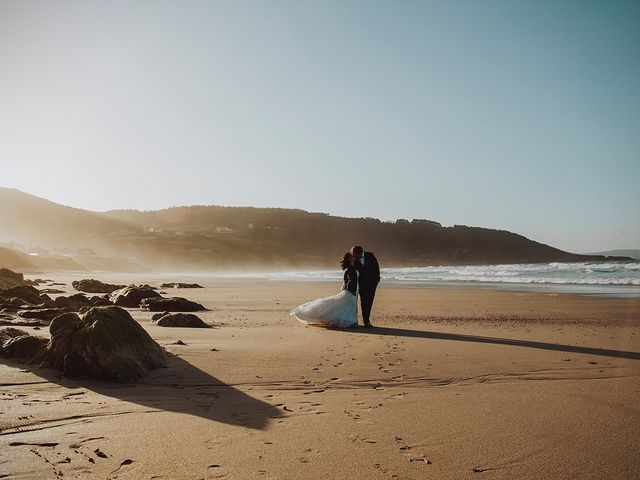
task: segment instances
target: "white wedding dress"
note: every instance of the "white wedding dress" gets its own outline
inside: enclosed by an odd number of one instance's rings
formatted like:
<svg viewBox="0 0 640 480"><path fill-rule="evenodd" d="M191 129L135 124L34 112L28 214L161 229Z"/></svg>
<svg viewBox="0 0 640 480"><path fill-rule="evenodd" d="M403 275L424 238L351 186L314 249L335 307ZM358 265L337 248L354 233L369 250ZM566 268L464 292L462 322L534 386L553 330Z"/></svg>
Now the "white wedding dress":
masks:
<svg viewBox="0 0 640 480"><path fill-rule="evenodd" d="M347 290L342 290L339 294L314 300L301 305L292 311L291 315L297 319L301 323L318 326L342 328L348 328L357 324L357 291L355 296Z"/></svg>

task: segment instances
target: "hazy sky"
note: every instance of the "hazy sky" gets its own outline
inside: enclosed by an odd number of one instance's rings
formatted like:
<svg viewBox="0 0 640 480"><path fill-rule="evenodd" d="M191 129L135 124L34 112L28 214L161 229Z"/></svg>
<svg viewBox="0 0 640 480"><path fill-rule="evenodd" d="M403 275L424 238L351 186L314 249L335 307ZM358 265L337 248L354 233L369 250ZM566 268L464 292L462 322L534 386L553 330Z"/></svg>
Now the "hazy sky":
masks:
<svg viewBox="0 0 640 480"><path fill-rule="evenodd" d="M640 1L600 1L308 1L47 1L0 1L0 183L68 205L95 210L122 208L154 209L186 204L211 204L292 207L347 216L433 219L445 223L505 228L574 252L640 246Z"/></svg>

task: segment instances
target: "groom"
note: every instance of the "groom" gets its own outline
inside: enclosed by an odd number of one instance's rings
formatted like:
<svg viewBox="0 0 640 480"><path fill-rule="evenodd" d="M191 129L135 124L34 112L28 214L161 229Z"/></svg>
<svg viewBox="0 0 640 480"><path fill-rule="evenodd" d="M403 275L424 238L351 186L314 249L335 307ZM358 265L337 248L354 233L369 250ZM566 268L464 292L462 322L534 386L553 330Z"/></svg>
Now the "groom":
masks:
<svg viewBox="0 0 640 480"><path fill-rule="evenodd" d="M371 328L370 315L374 299L377 286L380 281L380 271L378 262L375 256L372 252L365 252L360 245L356 245L351 248L351 253L355 258L355 267L359 273L358 280L360 298L362 313L364 324L364 328Z"/></svg>

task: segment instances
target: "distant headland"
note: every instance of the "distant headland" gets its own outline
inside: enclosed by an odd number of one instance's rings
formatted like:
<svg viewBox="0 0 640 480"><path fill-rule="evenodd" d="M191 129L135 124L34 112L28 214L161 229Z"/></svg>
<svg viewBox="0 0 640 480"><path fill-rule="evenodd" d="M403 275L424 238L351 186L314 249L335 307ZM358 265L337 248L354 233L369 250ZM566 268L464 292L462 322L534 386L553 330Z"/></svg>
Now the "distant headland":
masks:
<svg viewBox="0 0 640 480"><path fill-rule="evenodd" d="M461 265L630 260L628 255L586 255L570 253L508 231L458 225L447 227L431 220L418 219L387 222L372 218L347 218L295 209L207 206L183 206L154 211L120 210L99 213L65 206L14 189L0 188L0 266L29 269L140 271L199 271L335 267L337 258L356 241L375 251L385 266Z"/></svg>

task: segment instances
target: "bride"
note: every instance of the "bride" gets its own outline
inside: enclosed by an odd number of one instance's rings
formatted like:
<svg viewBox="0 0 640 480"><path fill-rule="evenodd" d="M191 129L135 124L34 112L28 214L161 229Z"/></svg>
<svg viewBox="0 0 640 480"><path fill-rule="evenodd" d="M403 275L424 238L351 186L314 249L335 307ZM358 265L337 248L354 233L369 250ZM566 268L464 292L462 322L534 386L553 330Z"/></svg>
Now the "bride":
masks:
<svg viewBox="0 0 640 480"><path fill-rule="evenodd" d="M347 328L357 326L357 306L358 284L358 273L354 265L356 259L349 251L343 255L340 264L344 272L344 281L341 292L339 294L314 300L306 303L294 309L290 314L302 323L313 325L329 327Z"/></svg>

